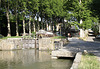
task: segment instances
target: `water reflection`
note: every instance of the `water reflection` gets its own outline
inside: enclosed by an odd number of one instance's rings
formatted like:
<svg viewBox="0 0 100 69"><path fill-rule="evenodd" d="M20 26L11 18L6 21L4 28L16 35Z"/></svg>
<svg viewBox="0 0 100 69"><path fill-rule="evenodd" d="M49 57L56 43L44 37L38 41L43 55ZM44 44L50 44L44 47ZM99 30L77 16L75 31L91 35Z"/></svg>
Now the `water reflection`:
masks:
<svg viewBox="0 0 100 69"><path fill-rule="evenodd" d="M72 61L70 60L64 60L62 59L52 60L50 55L50 51L46 52L48 51L40 51L32 49L30 50L24 50L10 51L0 51L0 69L69 69L70 65L71 67Z"/></svg>

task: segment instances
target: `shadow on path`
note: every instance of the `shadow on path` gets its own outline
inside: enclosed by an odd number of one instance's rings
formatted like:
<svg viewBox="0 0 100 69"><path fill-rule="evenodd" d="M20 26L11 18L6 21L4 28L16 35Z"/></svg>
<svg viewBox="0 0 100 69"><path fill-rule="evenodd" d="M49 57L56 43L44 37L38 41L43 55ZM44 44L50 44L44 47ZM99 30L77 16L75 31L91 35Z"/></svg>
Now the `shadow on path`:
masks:
<svg viewBox="0 0 100 69"><path fill-rule="evenodd" d="M90 53L92 53L97 56L100 57L100 42L95 42L83 41L77 38L69 38L69 42L70 41L68 45L67 43L66 47L65 45L63 49L66 49L70 51L77 52L84 52L82 51L86 50Z"/></svg>

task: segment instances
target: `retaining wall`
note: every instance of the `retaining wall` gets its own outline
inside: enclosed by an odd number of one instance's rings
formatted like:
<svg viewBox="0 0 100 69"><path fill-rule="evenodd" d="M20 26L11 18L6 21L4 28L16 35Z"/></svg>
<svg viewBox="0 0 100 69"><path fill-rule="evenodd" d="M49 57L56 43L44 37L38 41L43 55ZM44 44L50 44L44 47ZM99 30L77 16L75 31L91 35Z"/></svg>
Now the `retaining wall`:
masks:
<svg viewBox="0 0 100 69"><path fill-rule="evenodd" d="M39 39L39 50L57 50L62 48L64 43L62 43L64 42L60 40L62 39L58 39L46 38L41 38L43 39Z"/></svg>
<svg viewBox="0 0 100 69"><path fill-rule="evenodd" d="M64 43L64 41L60 39L44 38L40 39L33 39L29 38L31 39L25 38L27 39L19 38L8 38L8 39L0 41L0 50L10 50L23 49L37 48L39 48L39 50L57 50L62 48Z"/></svg>
<svg viewBox="0 0 100 69"><path fill-rule="evenodd" d="M38 48L38 40L36 39L37 40L33 39L29 39L15 38L9 38L5 40L2 40L0 43L0 50L10 50L23 49L27 49L34 48Z"/></svg>

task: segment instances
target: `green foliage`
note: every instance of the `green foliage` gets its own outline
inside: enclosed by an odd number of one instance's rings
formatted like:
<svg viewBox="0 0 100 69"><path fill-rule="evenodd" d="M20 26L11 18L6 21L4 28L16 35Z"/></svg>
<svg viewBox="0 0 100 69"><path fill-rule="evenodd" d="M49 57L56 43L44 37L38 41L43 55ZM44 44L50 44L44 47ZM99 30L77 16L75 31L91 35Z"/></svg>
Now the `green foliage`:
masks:
<svg viewBox="0 0 100 69"><path fill-rule="evenodd" d="M92 23L93 23L91 18L87 18L87 19L84 20L86 21L83 21L82 25L81 25L83 29L91 29Z"/></svg>
<svg viewBox="0 0 100 69"><path fill-rule="evenodd" d="M91 28L93 31L95 36L99 34L99 28L98 24L99 22L98 18L96 18L92 17L92 22L94 22L90 25L92 25Z"/></svg>
<svg viewBox="0 0 100 69"><path fill-rule="evenodd" d="M4 39L13 38L21 38L21 36L14 36L10 37L6 37L0 38L0 39Z"/></svg>
<svg viewBox="0 0 100 69"><path fill-rule="evenodd" d="M39 7L38 9L39 5L39 0L31 0L27 1L27 8L30 15L30 13L31 11L34 15L37 11L38 13Z"/></svg>
<svg viewBox="0 0 100 69"><path fill-rule="evenodd" d="M97 36L99 33L99 26L95 24L92 25L92 29L93 31L95 36Z"/></svg>
<svg viewBox="0 0 100 69"><path fill-rule="evenodd" d="M56 39L62 39L62 38L66 39L66 37L62 36L56 36L51 38Z"/></svg>
<svg viewBox="0 0 100 69"><path fill-rule="evenodd" d="M77 24L75 23L78 22L77 25L81 28L86 29L90 29L93 22L91 16L92 18L91 12L92 14L91 10L90 6L91 7L92 0L74 0L70 1L72 2L72 7L71 5L70 9L72 13L72 16L76 18L78 20L73 23ZM83 23L80 25L79 23L82 18ZM81 2L80 3L80 1L81 1Z"/></svg>
<svg viewBox="0 0 100 69"><path fill-rule="evenodd" d="M36 32L33 31L31 36L34 37L36 36Z"/></svg>
<svg viewBox="0 0 100 69"><path fill-rule="evenodd" d="M100 0L91 0L93 1L92 4L92 5L91 9L92 7L91 11L94 13L92 15L96 17L97 15L99 19L100 22Z"/></svg>
<svg viewBox="0 0 100 69"><path fill-rule="evenodd" d="M4 36L0 34L0 39L4 37Z"/></svg>
<svg viewBox="0 0 100 69"><path fill-rule="evenodd" d="M12 14L9 15L10 19L11 22L15 22L15 18L16 19L14 15Z"/></svg>
<svg viewBox="0 0 100 69"><path fill-rule="evenodd" d="M73 22L69 23L73 26L76 26L81 27L81 24L75 21L76 22Z"/></svg>

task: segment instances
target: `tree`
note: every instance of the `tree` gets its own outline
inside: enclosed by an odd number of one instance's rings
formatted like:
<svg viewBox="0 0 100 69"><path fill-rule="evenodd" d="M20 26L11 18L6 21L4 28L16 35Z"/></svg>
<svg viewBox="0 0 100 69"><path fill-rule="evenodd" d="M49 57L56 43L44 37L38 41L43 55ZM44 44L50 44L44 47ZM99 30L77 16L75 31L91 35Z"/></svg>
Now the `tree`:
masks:
<svg viewBox="0 0 100 69"><path fill-rule="evenodd" d="M12 1L12 12L14 16L15 14L15 18L16 28L16 36L19 36L18 29L18 19L17 21L18 17L18 9L19 5L18 4L18 0L17 1L13 0Z"/></svg>
<svg viewBox="0 0 100 69"><path fill-rule="evenodd" d="M1 6L1 0L0 1L0 8Z"/></svg>
<svg viewBox="0 0 100 69"><path fill-rule="evenodd" d="M26 32L25 31L25 18L27 11L27 0L19 0L20 5L19 3L20 10L18 10L22 12L20 12L23 18L23 35L24 37Z"/></svg>
<svg viewBox="0 0 100 69"><path fill-rule="evenodd" d="M2 2L4 3L4 7L2 8L5 8L6 15L8 24L7 29L8 27L8 32L7 36L11 36L11 35L10 22L9 13L11 2L10 0L3 0Z"/></svg>
<svg viewBox="0 0 100 69"><path fill-rule="evenodd" d="M100 0L93 0L91 8L93 8L90 10L94 13L92 15L95 17L99 17L99 21L100 19Z"/></svg>
<svg viewBox="0 0 100 69"><path fill-rule="evenodd" d="M29 13L28 14L30 18L29 17L29 21L32 20L33 22L33 26L34 30L33 28L34 32L36 32L35 25L36 25L34 19L37 14L37 13L39 10L39 0L30 0L28 1L27 2L27 8ZM39 27L39 22L38 25Z"/></svg>
<svg viewBox="0 0 100 69"><path fill-rule="evenodd" d="M93 30L95 37L99 34L99 23L98 25L99 21L98 18L93 17L92 19L93 21L92 28L91 29Z"/></svg>
<svg viewBox="0 0 100 69"><path fill-rule="evenodd" d="M34 31L35 33L36 29L43 29L47 30L48 25L50 27L51 25L53 32L56 28L56 26L59 22L62 23L63 23L63 28L65 28L65 24L68 24L69 21L73 21L74 25L78 25L80 28L81 29L85 29L83 30L91 28L92 22L93 24L93 19L92 19L93 17L96 18L98 17L100 19L99 17L100 15L99 5L100 1L98 0L16 0L18 1L12 0L0 0L0 5L2 1L2 3L1 8L5 10L7 19L8 29L8 37L10 33L11 35L10 22L11 24L10 18L12 18L16 21L14 22L16 25L16 36L20 35L19 34L18 31L19 23L18 19L21 19L17 17L20 15L22 15L19 17L22 17L22 20L19 21L23 21L23 32L24 36L26 31L27 32L26 30L25 32L25 22L26 22L28 21L24 19L27 18L29 19L28 25L29 24L28 28L29 30L29 34L31 34L31 31L35 30ZM68 20L66 21L68 22L64 23L64 19ZM39 18L41 18L41 22L39 22ZM37 21L36 22L35 17L37 17ZM32 29L33 27L34 29ZM13 16L10 16L11 15ZM34 26L31 26L32 25Z"/></svg>
<svg viewBox="0 0 100 69"><path fill-rule="evenodd" d="M84 37L82 32L84 28L84 30L91 28L92 23L91 25L92 22L91 17L91 12L90 5L92 2L92 0L73 0L71 1L72 3L71 9L70 7L72 14L73 12L73 16L78 20L76 21L80 23L80 29L81 27L80 33L80 37Z"/></svg>

